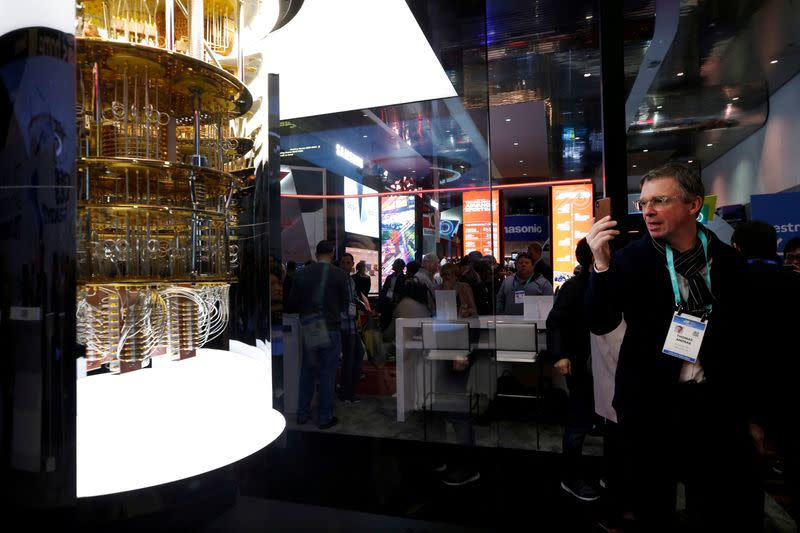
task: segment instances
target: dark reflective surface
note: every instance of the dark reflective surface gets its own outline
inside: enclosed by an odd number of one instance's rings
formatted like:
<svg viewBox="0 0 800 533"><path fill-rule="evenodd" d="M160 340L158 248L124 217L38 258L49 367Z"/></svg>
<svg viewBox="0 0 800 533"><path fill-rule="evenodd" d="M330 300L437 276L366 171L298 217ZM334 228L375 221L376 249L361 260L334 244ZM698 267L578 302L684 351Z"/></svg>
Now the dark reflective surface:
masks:
<svg viewBox="0 0 800 533"><path fill-rule="evenodd" d="M3 479L3 502L21 509L40 508L45 512L33 516L47 521L74 505L76 485L75 444L75 376L76 358L75 331L75 156L77 149L75 114L75 74L74 37L55 30L36 28L14 31L1 37L0 51L0 229L0 335L4 343L0 377L0 475Z"/></svg>

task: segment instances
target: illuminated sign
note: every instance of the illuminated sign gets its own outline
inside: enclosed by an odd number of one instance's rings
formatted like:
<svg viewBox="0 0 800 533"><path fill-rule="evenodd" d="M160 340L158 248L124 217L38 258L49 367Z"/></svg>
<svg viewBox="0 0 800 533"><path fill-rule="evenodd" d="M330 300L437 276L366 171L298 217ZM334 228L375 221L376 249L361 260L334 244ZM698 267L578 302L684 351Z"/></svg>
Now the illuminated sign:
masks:
<svg viewBox="0 0 800 533"><path fill-rule="evenodd" d="M568 185L553 186L551 190L552 198L553 233L552 244L552 250L554 277L554 288L558 287L573 275L574 269L577 264L574 253L576 245L581 238L585 237L592 225L593 211L593 191L591 183L590 184Z"/></svg>
<svg viewBox="0 0 800 533"><path fill-rule="evenodd" d="M499 218L499 191L487 191L465 192L463 196L463 219L464 235L463 250L465 255L472 251L478 250L484 255L490 255L495 256L495 251L499 251L499 233L500 229Z"/></svg>
<svg viewBox="0 0 800 533"><path fill-rule="evenodd" d="M401 259L407 264L415 259L417 251L416 241L415 210L415 200L414 196L397 195L381 197L381 253L382 259L381 282L382 284L392 272L392 265L396 259Z"/></svg>
<svg viewBox="0 0 800 533"><path fill-rule="evenodd" d="M375 238L379 238L379 213L378 209L379 201L378 196L368 197L358 197L358 195L369 194L377 194L377 191L345 176L343 180L344 195L348 196L352 195L357 197L344 199L345 223L345 231Z"/></svg>
<svg viewBox="0 0 800 533"><path fill-rule="evenodd" d="M340 145L341 144L336 144L336 155L346 160L352 164L359 168L363 168L364 164L363 158L356 155L346 148Z"/></svg>

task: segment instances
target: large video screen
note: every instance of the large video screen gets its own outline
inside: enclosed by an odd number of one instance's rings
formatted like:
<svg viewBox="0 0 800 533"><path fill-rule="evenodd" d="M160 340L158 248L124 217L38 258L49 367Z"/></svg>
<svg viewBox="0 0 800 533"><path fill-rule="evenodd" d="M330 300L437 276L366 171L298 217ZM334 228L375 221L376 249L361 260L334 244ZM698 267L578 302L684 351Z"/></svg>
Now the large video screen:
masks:
<svg viewBox="0 0 800 533"><path fill-rule="evenodd" d="M362 197L345 198L344 202L345 214L345 231L361 235L377 238L379 237L379 196L360 198ZM358 182L348 177L344 177L344 195L376 194L377 191Z"/></svg>
<svg viewBox="0 0 800 533"><path fill-rule="evenodd" d="M370 277L370 295L374 294L377 295L379 291L379 254L377 250L370 250L353 247L346 247L345 251L353 255L356 266L362 259L366 264L366 272Z"/></svg>
<svg viewBox="0 0 800 533"><path fill-rule="evenodd" d="M499 218L499 191L482 191L464 192L463 197L463 220L464 234L463 251L464 255L476 250L485 255L497 256L499 252L499 233L500 229Z"/></svg>
<svg viewBox="0 0 800 533"><path fill-rule="evenodd" d="M551 245L554 275L554 288L561 285L572 276L577 262L574 251L579 240L587 235L593 223L593 189L592 184L567 185L553 186L551 190L552 196L552 213L553 229Z"/></svg>
<svg viewBox="0 0 800 533"><path fill-rule="evenodd" d="M392 263L397 259L403 259L407 264L415 258L417 249L415 227L415 199L412 195L383 196L381 203L381 253L382 257L381 284L392 272Z"/></svg>

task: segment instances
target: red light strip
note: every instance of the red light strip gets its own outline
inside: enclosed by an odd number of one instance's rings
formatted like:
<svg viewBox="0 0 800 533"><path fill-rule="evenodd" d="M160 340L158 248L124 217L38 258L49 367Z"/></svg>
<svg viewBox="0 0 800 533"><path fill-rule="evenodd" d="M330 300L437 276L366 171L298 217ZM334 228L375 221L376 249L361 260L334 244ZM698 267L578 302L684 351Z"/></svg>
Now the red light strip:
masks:
<svg viewBox="0 0 800 533"><path fill-rule="evenodd" d="M451 192L458 192L488 190L529 187L536 187L556 185L569 185L591 183L589 178L580 179L556 181L532 182L512 184L489 186L466 187L442 189L419 189L411 191L398 191L374 193L346 195L324 195L302 194L281 194L280 196L284 198L313 199L341 199L409 195L415 195L427 193L436 193L445 194Z"/></svg>

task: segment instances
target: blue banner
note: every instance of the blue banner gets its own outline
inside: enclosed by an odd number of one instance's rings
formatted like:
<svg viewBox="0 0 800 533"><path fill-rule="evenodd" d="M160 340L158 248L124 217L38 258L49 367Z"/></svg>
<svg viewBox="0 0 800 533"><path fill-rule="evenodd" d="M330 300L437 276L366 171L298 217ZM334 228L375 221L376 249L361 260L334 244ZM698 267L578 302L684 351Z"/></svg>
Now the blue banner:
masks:
<svg viewBox="0 0 800 533"><path fill-rule="evenodd" d="M778 239L778 251L782 254L785 243L792 238L800 235L800 192L756 195L751 195L752 219L767 222L775 227Z"/></svg>
<svg viewBox="0 0 800 533"><path fill-rule="evenodd" d="M549 218L545 216L517 215L512 215L504 217L504 232L506 241L540 241L545 242L549 237Z"/></svg>

